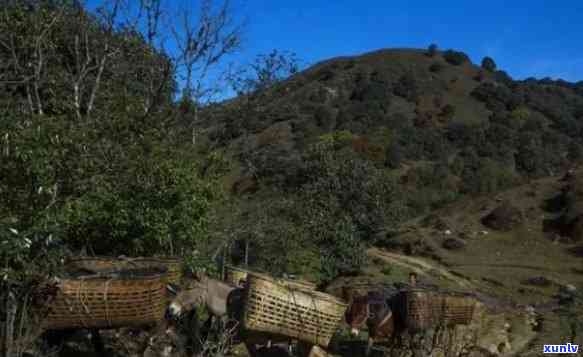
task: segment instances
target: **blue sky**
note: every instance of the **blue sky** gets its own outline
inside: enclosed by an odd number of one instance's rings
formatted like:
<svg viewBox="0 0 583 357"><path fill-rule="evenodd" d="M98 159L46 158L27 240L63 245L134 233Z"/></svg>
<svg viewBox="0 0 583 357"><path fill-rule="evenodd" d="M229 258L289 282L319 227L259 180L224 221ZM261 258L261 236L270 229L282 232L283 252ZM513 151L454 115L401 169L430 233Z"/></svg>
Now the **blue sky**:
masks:
<svg viewBox="0 0 583 357"><path fill-rule="evenodd" d="M249 62L258 54L268 53L273 49L293 51L309 65L332 57L358 54L383 48L400 47L426 48L430 43L436 43L442 49L452 48L466 52L476 64L486 55L493 57L500 68L506 71L515 79L551 77L575 82L583 79L583 0L521 0L457 1L323 0L231 0L238 16L248 18L248 22L243 51L232 59L237 62ZM186 0L193 8L197 8L198 0ZM89 0L90 7L101 0ZM165 0L167 4L177 5L174 0ZM128 0L137 4L137 0Z"/></svg>
<svg viewBox="0 0 583 357"><path fill-rule="evenodd" d="M558 1L542 0L437 1L343 0L305 0L285 1L243 0L237 4L249 16L248 41L243 55L247 57L266 52L273 48L292 50L310 63L337 56L357 54L387 47L409 47L424 48L434 41L441 48L452 48L464 51L478 64L485 55L492 56L500 68L507 71L514 78L521 79L531 76L561 78L571 81L583 80L583 1L565 0Z"/></svg>

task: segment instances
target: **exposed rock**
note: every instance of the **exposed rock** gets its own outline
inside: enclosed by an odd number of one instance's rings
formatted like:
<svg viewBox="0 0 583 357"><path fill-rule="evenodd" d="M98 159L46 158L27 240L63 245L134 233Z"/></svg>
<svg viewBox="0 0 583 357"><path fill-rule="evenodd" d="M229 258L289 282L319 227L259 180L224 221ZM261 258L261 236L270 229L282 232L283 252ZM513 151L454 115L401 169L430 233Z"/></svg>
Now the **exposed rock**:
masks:
<svg viewBox="0 0 583 357"><path fill-rule="evenodd" d="M390 356L429 356L458 357L465 356L484 357L501 356L515 354L526 346L536 335L529 323L527 311L503 312L497 313L478 302L472 321L469 325L459 325L447 327L438 327L412 336L404 335L402 346L390 348Z"/></svg>
<svg viewBox="0 0 583 357"><path fill-rule="evenodd" d="M232 188L233 193L237 195L240 195L248 193L253 193L257 191L258 189L258 184L255 178L249 176L245 176L236 181L233 185Z"/></svg>
<svg viewBox="0 0 583 357"><path fill-rule="evenodd" d="M546 287L553 285L552 281L542 276L538 276L536 277L532 277L527 279L522 282L522 284L535 286Z"/></svg>
<svg viewBox="0 0 583 357"><path fill-rule="evenodd" d="M522 224L524 220L524 216L522 211L518 208L508 203L503 203L503 204L494 209L491 213L482 218L482 224L492 229L500 231L509 231L513 229Z"/></svg>
<svg viewBox="0 0 583 357"><path fill-rule="evenodd" d="M434 214L430 214L422 220L421 224L425 227L428 227L433 228L440 231L443 231L451 229L450 225L443 218L438 215Z"/></svg>
<svg viewBox="0 0 583 357"><path fill-rule="evenodd" d="M463 248L466 246L466 242L463 240L456 238L448 238L443 241L442 246L444 248L450 250L458 250Z"/></svg>

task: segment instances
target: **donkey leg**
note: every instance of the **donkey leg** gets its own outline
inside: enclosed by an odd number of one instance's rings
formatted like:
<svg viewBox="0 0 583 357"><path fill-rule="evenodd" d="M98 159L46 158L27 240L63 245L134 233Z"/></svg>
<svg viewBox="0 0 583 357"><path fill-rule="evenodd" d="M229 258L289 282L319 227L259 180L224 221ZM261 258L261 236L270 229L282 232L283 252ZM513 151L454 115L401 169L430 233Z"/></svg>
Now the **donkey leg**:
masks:
<svg viewBox="0 0 583 357"><path fill-rule="evenodd" d="M95 350L99 356L103 357L107 357L106 351L104 346L103 341L98 329L92 329L91 332L91 340Z"/></svg>
<svg viewBox="0 0 583 357"><path fill-rule="evenodd" d="M212 324L212 320L213 316L212 315L203 323L202 330L202 335L203 339L208 339L211 333Z"/></svg>
<svg viewBox="0 0 583 357"><path fill-rule="evenodd" d="M254 343L245 341L244 343L246 348L248 351L250 356L253 357L257 357L258 353L257 354L257 349Z"/></svg>
<svg viewBox="0 0 583 357"><path fill-rule="evenodd" d="M374 343L374 342L373 338L369 336L367 342L367 344L365 352L365 356L369 357L372 351L372 347Z"/></svg>
<svg viewBox="0 0 583 357"><path fill-rule="evenodd" d="M202 345L200 329L197 311L194 309L187 315L187 333L186 350L188 353L188 355L198 355L202 350Z"/></svg>

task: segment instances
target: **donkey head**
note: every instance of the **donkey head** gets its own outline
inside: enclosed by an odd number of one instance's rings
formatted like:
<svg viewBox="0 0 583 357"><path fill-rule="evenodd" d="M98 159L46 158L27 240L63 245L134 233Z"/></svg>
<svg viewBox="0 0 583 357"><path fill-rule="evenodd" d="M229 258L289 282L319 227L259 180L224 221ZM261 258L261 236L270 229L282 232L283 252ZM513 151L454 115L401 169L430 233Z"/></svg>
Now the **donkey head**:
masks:
<svg viewBox="0 0 583 357"><path fill-rule="evenodd" d="M351 334L355 336L359 334L360 330L366 323L369 317L370 313L369 307L368 296L355 296L345 314L345 319L347 323L351 328Z"/></svg>
<svg viewBox="0 0 583 357"><path fill-rule="evenodd" d="M205 304L207 299L208 292L206 284L202 284L200 281L196 281L189 289L179 292L169 305L167 311L168 318L176 318L180 317L187 312L190 311L197 306Z"/></svg>

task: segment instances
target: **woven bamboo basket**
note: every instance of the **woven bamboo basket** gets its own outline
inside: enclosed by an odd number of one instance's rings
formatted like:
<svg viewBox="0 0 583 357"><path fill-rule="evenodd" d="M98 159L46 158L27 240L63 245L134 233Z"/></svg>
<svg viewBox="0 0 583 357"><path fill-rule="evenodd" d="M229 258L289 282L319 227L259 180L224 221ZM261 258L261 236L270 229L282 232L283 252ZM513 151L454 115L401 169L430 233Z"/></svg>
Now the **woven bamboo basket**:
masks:
<svg viewBox="0 0 583 357"><path fill-rule="evenodd" d="M128 258L108 257L102 256L100 257L79 257L71 259L67 263L67 269L79 269L97 273L102 272L120 271L127 269L137 269L164 266L167 270L167 274L165 278L167 283L178 284L182 278L183 274L181 259L170 257L160 257L146 258L142 257L136 258Z"/></svg>
<svg viewBox="0 0 583 357"><path fill-rule="evenodd" d="M285 336L324 347L328 346L329 342L343 318L347 305L340 300L330 295L319 292L302 289L295 290L288 285L283 284L279 281L263 274L249 273L248 277L242 325L245 330L252 333L256 332L265 333L275 336Z"/></svg>
<svg viewBox="0 0 583 357"><path fill-rule="evenodd" d="M239 267L227 266L225 268L225 282L235 286L239 285L241 280L246 280L249 273L255 273L251 271ZM288 286L292 289L314 290L318 287L316 284L305 280L297 279L277 279L280 284Z"/></svg>
<svg viewBox="0 0 583 357"><path fill-rule="evenodd" d="M442 298L443 303L442 307L443 309L441 314L443 323L450 325L467 325L471 323L477 303L476 299L471 297L455 295L447 295Z"/></svg>
<svg viewBox="0 0 583 357"><path fill-rule="evenodd" d="M401 312L407 327L413 331L423 331L437 325L441 317L442 307L442 298L436 293L421 289L409 289L411 290L401 291L399 298L399 304L402 310Z"/></svg>
<svg viewBox="0 0 583 357"><path fill-rule="evenodd" d="M81 278L67 278L60 281L59 290L55 298L48 307L48 315L43 323L43 327L47 329L90 328L113 328L129 326L141 326L156 323L163 319L167 302L166 297L165 268L151 269L130 270L108 276L96 274Z"/></svg>
<svg viewBox="0 0 583 357"><path fill-rule="evenodd" d="M150 258L137 258L134 262L139 264L143 264L143 267L148 267L152 266L161 265L167 268L167 275L166 282L172 284L179 285L182 279L183 275L183 271L182 260L178 258L172 257L154 257Z"/></svg>
<svg viewBox="0 0 583 357"><path fill-rule="evenodd" d="M279 279L280 283L287 286L291 289L305 290L309 291L316 290L317 286L316 284L305 280L297 279Z"/></svg>
<svg viewBox="0 0 583 357"><path fill-rule="evenodd" d="M241 280L246 280L247 276L250 271L245 269L232 266L226 266L225 269L225 282L229 283L231 285L235 286L239 286Z"/></svg>
<svg viewBox="0 0 583 357"><path fill-rule="evenodd" d="M383 282L367 281L363 281L359 282L351 282L350 285L343 286L341 289L341 293L344 300L348 302L352 302L355 297L362 296L366 296L369 292L374 291L385 290L387 284Z"/></svg>

